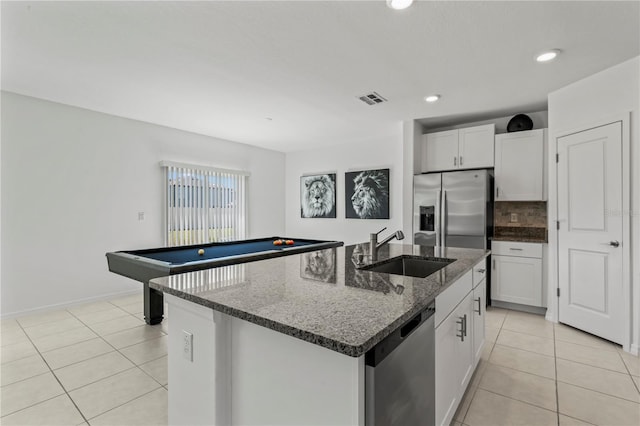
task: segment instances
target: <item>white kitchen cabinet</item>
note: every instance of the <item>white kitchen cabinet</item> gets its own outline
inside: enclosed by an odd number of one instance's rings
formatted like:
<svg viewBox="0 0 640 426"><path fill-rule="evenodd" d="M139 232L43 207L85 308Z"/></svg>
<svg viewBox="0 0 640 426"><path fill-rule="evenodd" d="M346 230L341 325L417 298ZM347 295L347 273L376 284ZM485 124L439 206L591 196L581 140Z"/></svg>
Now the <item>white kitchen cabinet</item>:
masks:
<svg viewBox="0 0 640 426"><path fill-rule="evenodd" d="M477 296L486 287L484 277L486 266L486 259L482 259L474 268L436 298L436 318L435 342L436 360L436 425L449 425L456 411L468 385L477 364L476 353L482 354L484 339L484 296ZM473 297L481 297L481 316L476 312L478 304Z"/></svg>
<svg viewBox="0 0 640 426"><path fill-rule="evenodd" d="M447 131L431 133L423 135L422 164L422 173L437 171L480 168L489 168L494 166L494 146L495 124L485 125Z"/></svg>
<svg viewBox="0 0 640 426"><path fill-rule="evenodd" d="M477 284L473 291L473 307L472 312L473 322L473 358L474 366L477 366L482 354L485 341L485 322L484 318L486 313L486 280L483 279L480 283Z"/></svg>
<svg viewBox="0 0 640 426"><path fill-rule="evenodd" d="M435 336L436 362L436 424L440 425L444 424L448 425L451 421L473 372L474 364L472 360L472 332L469 328L471 324L471 293L468 293L460 303L436 329Z"/></svg>
<svg viewBox="0 0 640 426"><path fill-rule="evenodd" d="M542 289L543 285L542 273L543 269L542 260L542 243L526 243L494 241L492 245L492 253L491 299L493 300L537 307L543 307Z"/></svg>
<svg viewBox="0 0 640 426"><path fill-rule="evenodd" d="M546 129L533 130L495 135L495 201L543 201L547 199L546 182L546 165L545 159L546 145Z"/></svg>

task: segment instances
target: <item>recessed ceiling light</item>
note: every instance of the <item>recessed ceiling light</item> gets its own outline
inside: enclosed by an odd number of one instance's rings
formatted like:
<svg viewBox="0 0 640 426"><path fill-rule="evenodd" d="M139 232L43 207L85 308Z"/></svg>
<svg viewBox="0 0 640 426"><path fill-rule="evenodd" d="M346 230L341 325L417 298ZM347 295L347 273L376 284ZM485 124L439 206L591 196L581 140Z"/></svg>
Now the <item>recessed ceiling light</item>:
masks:
<svg viewBox="0 0 640 426"><path fill-rule="evenodd" d="M440 95L429 95L424 98L426 102L432 103L437 101L440 99Z"/></svg>
<svg viewBox="0 0 640 426"><path fill-rule="evenodd" d="M541 53L536 57L536 61L539 62L547 62L552 60L555 59L560 52L560 50L556 49L552 49Z"/></svg>
<svg viewBox="0 0 640 426"><path fill-rule="evenodd" d="M413 1L414 0L387 0L387 6L391 8L396 10L400 10L405 9L412 5Z"/></svg>

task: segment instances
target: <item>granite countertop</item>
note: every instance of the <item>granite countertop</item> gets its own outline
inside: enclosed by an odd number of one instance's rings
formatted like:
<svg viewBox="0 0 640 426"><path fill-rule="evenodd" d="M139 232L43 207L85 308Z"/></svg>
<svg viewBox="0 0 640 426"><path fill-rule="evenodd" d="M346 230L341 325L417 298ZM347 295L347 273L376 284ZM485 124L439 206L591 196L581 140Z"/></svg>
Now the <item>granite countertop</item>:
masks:
<svg viewBox="0 0 640 426"><path fill-rule="evenodd" d="M364 254L364 263L371 263L367 243L318 251L152 279L150 287L230 315L353 357L361 356L417 313L434 301L435 297L490 253L485 249L439 248L399 244L388 244L379 250L378 261L401 255L410 255L457 259L446 267L426 278L418 278L363 271L356 268L354 250Z"/></svg>

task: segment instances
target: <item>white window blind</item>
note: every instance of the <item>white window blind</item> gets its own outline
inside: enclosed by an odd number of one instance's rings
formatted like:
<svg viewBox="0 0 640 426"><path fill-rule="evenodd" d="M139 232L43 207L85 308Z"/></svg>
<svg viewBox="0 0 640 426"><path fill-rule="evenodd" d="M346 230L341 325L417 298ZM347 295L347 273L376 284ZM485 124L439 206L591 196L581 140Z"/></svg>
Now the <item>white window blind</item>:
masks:
<svg viewBox="0 0 640 426"><path fill-rule="evenodd" d="M245 172L163 161L160 165L164 168L165 200L166 246L175 246L239 240L246 238L247 228L247 190L249 173Z"/></svg>

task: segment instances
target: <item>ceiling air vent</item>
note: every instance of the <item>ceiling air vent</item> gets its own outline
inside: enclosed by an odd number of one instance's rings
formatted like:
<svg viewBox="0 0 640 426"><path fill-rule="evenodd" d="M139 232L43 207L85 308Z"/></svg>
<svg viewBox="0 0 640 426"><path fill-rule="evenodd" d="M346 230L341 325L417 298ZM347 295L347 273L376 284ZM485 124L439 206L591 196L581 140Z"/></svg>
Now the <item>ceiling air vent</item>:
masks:
<svg viewBox="0 0 640 426"><path fill-rule="evenodd" d="M358 97L359 99L369 105L374 105L388 101L376 92L372 92Z"/></svg>

